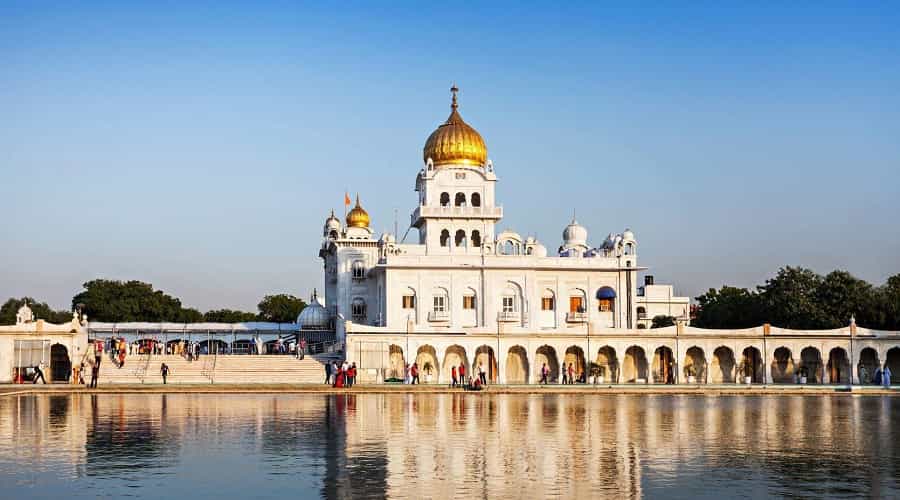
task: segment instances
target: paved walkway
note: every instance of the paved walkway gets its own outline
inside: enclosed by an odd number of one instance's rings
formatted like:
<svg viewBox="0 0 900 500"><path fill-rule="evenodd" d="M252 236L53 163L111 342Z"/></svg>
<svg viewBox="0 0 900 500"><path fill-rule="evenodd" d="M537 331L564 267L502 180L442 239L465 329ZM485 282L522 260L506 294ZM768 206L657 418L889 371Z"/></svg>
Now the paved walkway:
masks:
<svg viewBox="0 0 900 500"><path fill-rule="evenodd" d="M294 393L353 394L417 393L516 394L637 394L641 395L660 394L745 395L900 395L900 387L895 386L887 390L879 386L816 385L741 385L733 384L713 385L709 384L695 385L546 385L490 385L480 392L467 392L442 385L406 385L396 384L356 385L352 389L338 388L320 384L183 384L173 385L151 384L120 384L102 385L96 389L66 384L0 385L0 395L33 394L105 393L110 394L133 393L208 393L212 394L241 393L288 394Z"/></svg>

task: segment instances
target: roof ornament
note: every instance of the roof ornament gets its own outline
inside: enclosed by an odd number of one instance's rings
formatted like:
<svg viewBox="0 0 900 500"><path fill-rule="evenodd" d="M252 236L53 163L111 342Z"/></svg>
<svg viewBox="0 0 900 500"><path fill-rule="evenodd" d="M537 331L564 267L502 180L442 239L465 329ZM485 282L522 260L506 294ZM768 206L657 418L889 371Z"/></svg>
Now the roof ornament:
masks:
<svg viewBox="0 0 900 500"><path fill-rule="evenodd" d="M452 98L451 109L456 110L458 107L458 101L457 94L459 90L455 83L452 85L450 90L452 94Z"/></svg>

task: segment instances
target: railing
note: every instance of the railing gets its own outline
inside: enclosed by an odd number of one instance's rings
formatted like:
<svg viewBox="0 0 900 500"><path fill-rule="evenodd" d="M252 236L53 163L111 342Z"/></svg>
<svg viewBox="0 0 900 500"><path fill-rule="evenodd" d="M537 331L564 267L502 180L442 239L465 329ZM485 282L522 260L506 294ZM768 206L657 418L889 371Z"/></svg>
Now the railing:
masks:
<svg viewBox="0 0 900 500"><path fill-rule="evenodd" d="M503 208L498 206L492 207L453 206L452 206L418 206L411 215L411 218L414 223L419 217L464 217L471 216L502 219L503 213Z"/></svg>
<svg viewBox="0 0 900 500"><path fill-rule="evenodd" d="M566 315L566 321L570 323L584 323L588 321L587 313L583 312L568 312Z"/></svg>
<svg viewBox="0 0 900 500"><path fill-rule="evenodd" d="M450 320L450 315L448 311L428 311L428 321L433 322L446 322Z"/></svg>
<svg viewBox="0 0 900 500"><path fill-rule="evenodd" d="M638 319L646 319L648 318L648 314L645 312L638 312L637 315L638 315Z"/></svg>
<svg viewBox="0 0 900 500"><path fill-rule="evenodd" d="M137 366L134 371L134 375L141 380L142 385L144 383L151 359L151 350L146 353L140 355L137 362Z"/></svg>
<svg viewBox="0 0 900 500"><path fill-rule="evenodd" d="M498 313L497 322L516 322L520 321L521 317L520 312L516 311L503 311Z"/></svg>

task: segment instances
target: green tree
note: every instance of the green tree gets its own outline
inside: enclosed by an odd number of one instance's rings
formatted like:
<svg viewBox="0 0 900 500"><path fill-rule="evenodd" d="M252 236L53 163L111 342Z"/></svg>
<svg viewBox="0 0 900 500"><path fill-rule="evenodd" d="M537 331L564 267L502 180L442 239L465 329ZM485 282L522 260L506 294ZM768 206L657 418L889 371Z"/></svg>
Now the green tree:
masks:
<svg viewBox="0 0 900 500"><path fill-rule="evenodd" d="M866 281L856 278L846 271L833 271L824 277L818 289L816 298L826 317L827 327L832 328L838 328L848 325L851 316L855 316L858 323L862 326L880 325L884 323L884 316L883 311L879 311L881 302L875 288Z"/></svg>
<svg viewBox="0 0 900 500"><path fill-rule="evenodd" d="M277 322L294 322L306 304L303 300L288 294L278 294L276 295L266 295L258 305L259 313L259 319L262 321Z"/></svg>
<svg viewBox="0 0 900 500"><path fill-rule="evenodd" d="M660 328L667 327L675 325L675 317L667 315L657 315L652 318L652 320L650 328Z"/></svg>
<svg viewBox="0 0 900 500"><path fill-rule="evenodd" d="M203 316L203 320L207 322L235 323L257 321L257 315L253 313L243 311L227 309L209 310Z"/></svg>
<svg viewBox="0 0 900 500"><path fill-rule="evenodd" d="M787 266L781 269L774 278L767 280L765 285L758 287L765 315L770 323L783 328L800 329L815 329L830 328L832 324L827 313L819 300L819 291L824 279L811 270L798 267Z"/></svg>
<svg viewBox="0 0 900 500"><path fill-rule="evenodd" d="M696 317L692 320L692 324L699 327L720 329L733 328L748 328L760 325L765 322L762 312L762 303L758 294L745 288L731 287L726 285L719 290L711 289L705 294L696 297L697 304Z"/></svg>
<svg viewBox="0 0 900 500"><path fill-rule="evenodd" d="M882 317L878 324L871 328L877 328L896 331L900 330L900 274L896 274L888 278L884 286L878 288L877 292L879 309L882 313Z"/></svg>
<svg viewBox="0 0 900 500"><path fill-rule="evenodd" d="M22 297L20 298L9 298L0 308L0 325L13 325L16 321L16 315L19 309L26 301L34 314L35 320L40 319L57 324L70 322L73 314L69 311L63 310L54 310L45 302L40 302L30 297Z"/></svg>
<svg viewBox="0 0 900 500"><path fill-rule="evenodd" d="M83 303L83 310L90 320L107 322L156 321L166 321L179 322L184 319L202 317L198 311L186 312L182 307L180 300L154 288L151 284L135 281L124 282L113 280L98 279L84 283L84 290L73 297L73 307Z"/></svg>

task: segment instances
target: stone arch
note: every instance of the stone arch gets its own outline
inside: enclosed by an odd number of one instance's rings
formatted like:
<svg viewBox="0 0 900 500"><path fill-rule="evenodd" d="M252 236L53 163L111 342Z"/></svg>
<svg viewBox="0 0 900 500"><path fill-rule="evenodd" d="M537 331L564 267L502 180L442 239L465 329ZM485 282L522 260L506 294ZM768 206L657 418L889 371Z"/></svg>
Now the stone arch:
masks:
<svg viewBox="0 0 900 500"><path fill-rule="evenodd" d="M475 376L469 369L470 365L468 359L465 348L459 345L455 344L446 349L445 352L441 373L441 380L447 381L451 380L451 373L452 367L456 366L458 368L461 364L466 367L467 370L465 374L466 379L470 376Z"/></svg>
<svg viewBox="0 0 900 500"><path fill-rule="evenodd" d="M443 247L449 247L450 238L450 234L448 229L443 229L440 234L440 246Z"/></svg>
<svg viewBox="0 0 900 500"><path fill-rule="evenodd" d="M828 361L826 368L827 370L829 383L834 384L851 384L851 375L850 362L846 351L840 347L836 347L830 350Z"/></svg>
<svg viewBox="0 0 900 500"><path fill-rule="evenodd" d="M390 379L392 378L402 380L404 379L405 371L405 359L403 349L399 346L392 343L389 347L389 363L387 372L384 377L386 379Z"/></svg>
<svg viewBox="0 0 900 500"><path fill-rule="evenodd" d="M527 384L529 371L527 351L521 345L516 345L509 348L506 360L505 373L506 383L511 384Z"/></svg>
<svg viewBox="0 0 900 500"><path fill-rule="evenodd" d="M647 379L648 365L644 349L636 345L632 345L626 350L623 362L622 371L622 381L626 383L645 383Z"/></svg>
<svg viewBox="0 0 900 500"><path fill-rule="evenodd" d="M480 247L481 245L481 235L479 230L473 230L470 239L472 248L473 247Z"/></svg>
<svg viewBox="0 0 900 500"><path fill-rule="evenodd" d="M894 347L889 349L885 357L885 365L891 370L891 385L900 383L900 347Z"/></svg>
<svg viewBox="0 0 900 500"><path fill-rule="evenodd" d="M460 229L456 231L454 239L454 243L456 247L467 247L468 245L466 230Z"/></svg>
<svg viewBox="0 0 900 500"><path fill-rule="evenodd" d="M568 376L568 368L571 364L574 371L575 380L583 380L583 378L586 374L585 359L584 353L582 348L573 344L566 349L563 364Z"/></svg>
<svg viewBox="0 0 900 500"><path fill-rule="evenodd" d="M698 346L693 346L686 351L684 363L684 375L686 378L692 375L695 377L695 383L706 383L707 379L707 363L703 349Z"/></svg>
<svg viewBox="0 0 900 500"><path fill-rule="evenodd" d="M710 381L713 383L735 383L735 358L732 350L726 346L720 346L714 350L710 375Z"/></svg>
<svg viewBox="0 0 900 500"><path fill-rule="evenodd" d="M741 377L740 383L746 377L751 377L751 383L764 383L764 366L762 357L760 351L755 347L751 346L746 348L742 351L742 356L738 371Z"/></svg>
<svg viewBox="0 0 900 500"><path fill-rule="evenodd" d="M478 347L476 350L472 360L471 373L473 377L479 374L478 365L481 363L486 373L487 382L492 383L496 383L498 375L497 360L496 356L492 347L485 344Z"/></svg>
<svg viewBox="0 0 900 500"><path fill-rule="evenodd" d="M548 381L552 383L559 381L559 364L555 348L548 345L544 345L537 348L534 360L534 364L538 380L540 377L540 370L546 362L549 372Z"/></svg>
<svg viewBox="0 0 900 500"><path fill-rule="evenodd" d="M450 206L450 196L448 192L442 192L440 195L440 205L446 207L446 206Z"/></svg>
<svg viewBox="0 0 900 500"><path fill-rule="evenodd" d="M799 368L801 376L806 375L808 384L819 384L823 383L824 369L820 352L816 347L808 346L801 351Z"/></svg>
<svg viewBox="0 0 900 500"><path fill-rule="evenodd" d="M429 373L425 370L430 366L432 371L431 374L431 379L437 382L438 381L439 366L435 349L430 345L423 345L418 348L415 362L418 367L420 375L420 380L428 380Z"/></svg>
<svg viewBox="0 0 900 500"><path fill-rule="evenodd" d="M68 349L64 344L56 343L50 347L50 373L44 376L49 375L50 381L69 381L72 371L72 364L68 353Z"/></svg>
<svg viewBox="0 0 900 500"><path fill-rule="evenodd" d="M454 205L458 207L462 207L466 206L466 197L465 193L459 192L458 191L455 195L454 201Z"/></svg>
<svg viewBox="0 0 900 500"><path fill-rule="evenodd" d="M867 347L861 350L857 367L857 374L859 383L864 385L873 383L875 372L879 369L880 365L877 350L871 347Z"/></svg>
<svg viewBox="0 0 900 500"><path fill-rule="evenodd" d="M480 207L481 205L481 197L479 193L476 192L471 194L470 198L472 207Z"/></svg>
<svg viewBox="0 0 900 500"><path fill-rule="evenodd" d="M796 370L796 366L793 359L791 350L787 347L781 346L776 349L773 354L773 359L771 365L771 376L774 383L793 383Z"/></svg>
<svg viewBox="0 0 900 500"><path fill-rule="evenodd" d="M596 364L599 369L599 375L603 376L605 382L614 383L618 382L619 370L618 361L615 349L608 345L606 345L597 350Z"/></svg>
<svg viewBox="0 0 900 500"><path fill-rule="evenodd" d="M666 346L660 346L655 350L654 355L652 371L654 383L663 384L671 384L675 382L675 358L672 349Z"/></svg>

